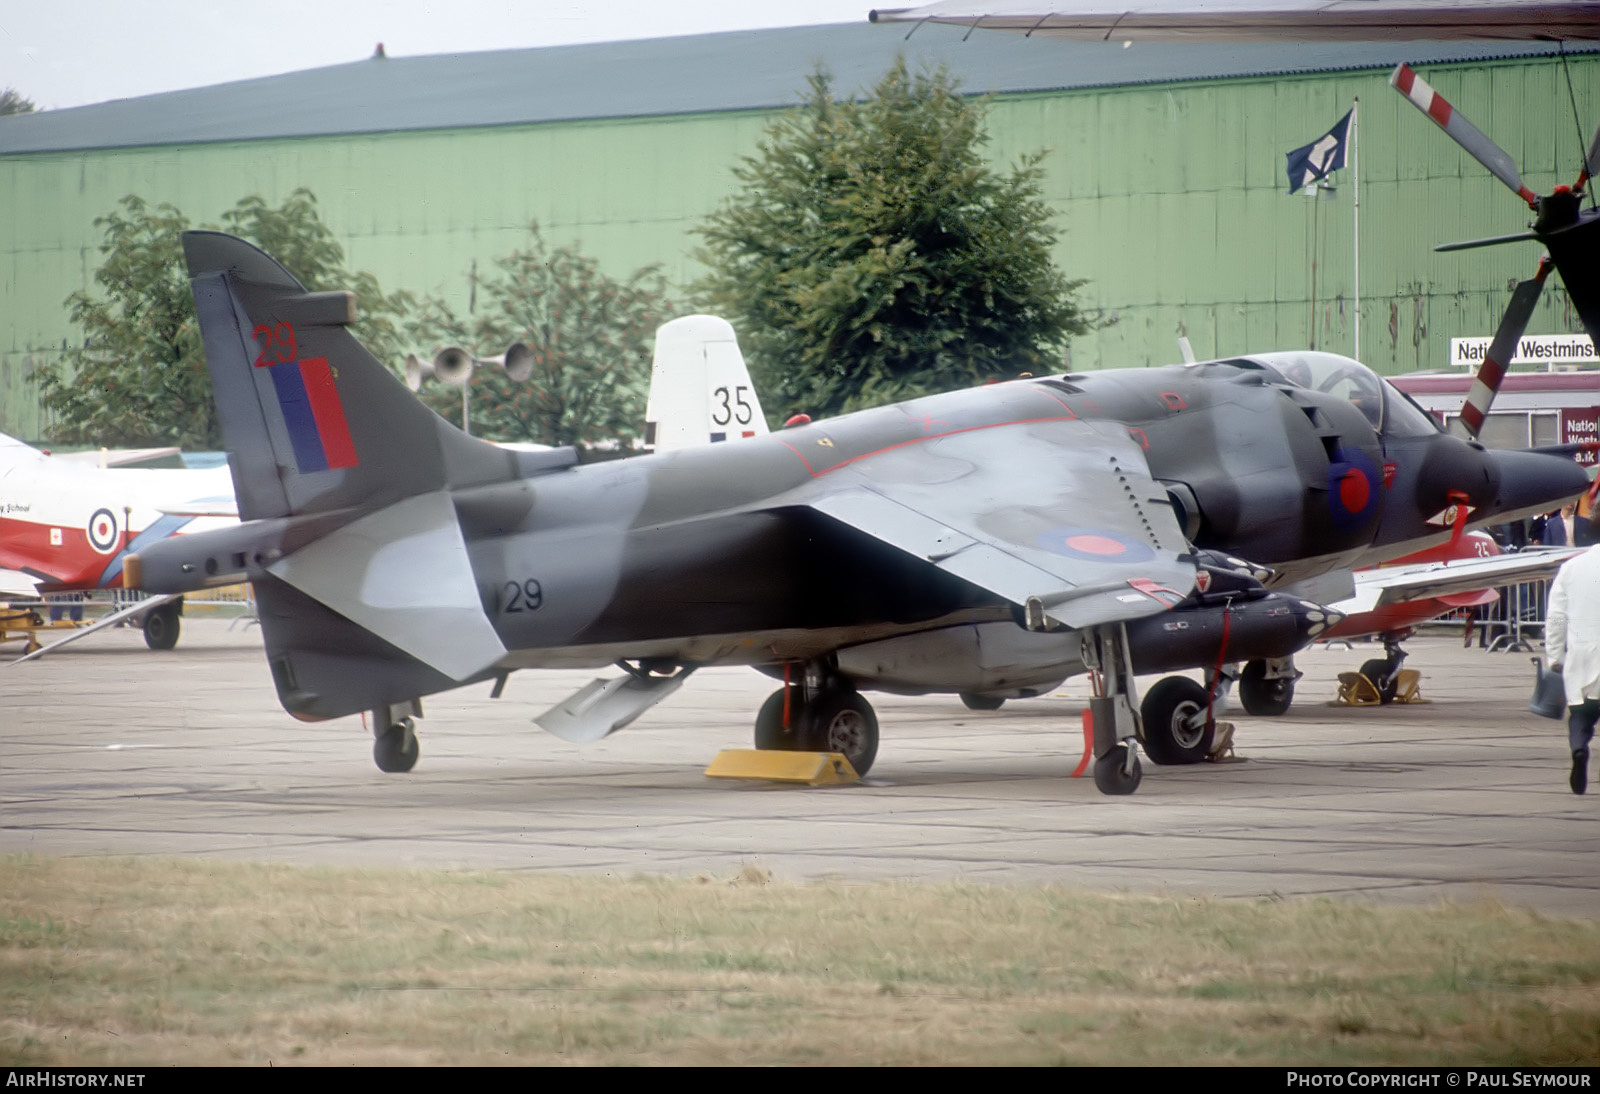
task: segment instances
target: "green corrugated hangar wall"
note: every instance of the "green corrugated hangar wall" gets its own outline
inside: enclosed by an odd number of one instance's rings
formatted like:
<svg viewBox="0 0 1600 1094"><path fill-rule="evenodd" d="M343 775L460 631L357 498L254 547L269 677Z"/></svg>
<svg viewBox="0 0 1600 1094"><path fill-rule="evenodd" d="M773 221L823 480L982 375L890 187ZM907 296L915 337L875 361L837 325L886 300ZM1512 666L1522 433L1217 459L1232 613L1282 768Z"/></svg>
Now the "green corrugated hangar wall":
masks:
<svg viewBox="0 0 1600 1094"><path fill-rule="evenodd" d="M1353 190L1348 170L1333 201L1286 195L1284 152L1319 137L1360 97L1361 359L1385 374L1446 365L1450 337L1491 334L1514 281L1532 274L1539 254L1533 243L1436 255L1435 243L1519 231L1530 217L1525 207L1387 86L1386 69L1004 95L993 101L988 129L996 162L1045 148L1045 195L1059 218L1058 262L1069 276L1088 280L1080 299L1101 324L1070 346L1070 368L1142 367L1174 362L1184 334L1201 357L1305 346L1354 353ZM102 235L93 222L129 194L175 205L195 223L210 222L250 193L276 204L297 187L311 188L354 269L370 269L387 289L444 294L464 308L467 270L520 246L533 219L554 243L576 242L616 276L658 261L678 286L694 277L695 228L731 189L731 167L756 151L768 113L729 111L692 115L0 156L0 430L28 438L49 437L28 373L77 336L62 301L92 284ZM1568 58L1581 136L1560 61L1546 57L1428 66L1426 78L1509 151L1536 192L1573 181L1600 110L1600 55ZM1530 334L1579 330L1564 293L1553 283L1529 328Z"/></svg>

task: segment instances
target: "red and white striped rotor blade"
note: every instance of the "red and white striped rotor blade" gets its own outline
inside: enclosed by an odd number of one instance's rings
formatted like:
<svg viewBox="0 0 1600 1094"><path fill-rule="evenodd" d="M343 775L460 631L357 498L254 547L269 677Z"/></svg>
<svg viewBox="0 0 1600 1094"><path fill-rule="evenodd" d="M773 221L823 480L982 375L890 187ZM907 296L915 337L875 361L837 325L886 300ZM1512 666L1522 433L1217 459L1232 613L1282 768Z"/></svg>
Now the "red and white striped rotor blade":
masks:
<svg viewBox="0 0 1600 1094"><path fill-rule="evenodd" d="M1553 264L1546 255L1541 260L1535 276L1518 284L1489 348L1476 374L1460 414L1461 421L1470 437L1477 438L1521 338L1532 315L1544 282Z"/></svg>
<svg viewBox="0 0 1600 1094"><path fill-rule="evenodd" d="M1600 175L1600 128L1598 126L1586 153L1584 166L1574 190L1584 190L1588 180Z"/></svg>
<svg viewBox="0 0 1600 1094"><path fill-rule="evenodd" d="M1441 95L1435 91L1407 65L1399 64L1392 73L1389 82L1449 135L1465 150L1532 207L1537 203L1537 195L1525 185L1515 164L1509 155L1462 115Z"/></svg>

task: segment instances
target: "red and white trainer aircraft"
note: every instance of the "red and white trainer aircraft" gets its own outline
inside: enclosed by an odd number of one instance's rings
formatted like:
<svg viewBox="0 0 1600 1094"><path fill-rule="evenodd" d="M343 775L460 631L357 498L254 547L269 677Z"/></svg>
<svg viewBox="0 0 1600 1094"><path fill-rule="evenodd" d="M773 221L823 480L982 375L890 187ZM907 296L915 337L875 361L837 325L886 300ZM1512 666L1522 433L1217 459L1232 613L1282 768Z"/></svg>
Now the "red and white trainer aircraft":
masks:
<svg viewBox="0 0 1600 1094"><path fill-rule="evenodd" d="M0 433L0 592L26 597L122 588L122 557L162 537L220 527L238 520L231 475L225 465L212 469L151 469L119 465L176 449L55 456ZM152 649L170 649L177 641L182 600L168 597L140 603L100 622L104 625L143 611L145 640Z"/></svg>

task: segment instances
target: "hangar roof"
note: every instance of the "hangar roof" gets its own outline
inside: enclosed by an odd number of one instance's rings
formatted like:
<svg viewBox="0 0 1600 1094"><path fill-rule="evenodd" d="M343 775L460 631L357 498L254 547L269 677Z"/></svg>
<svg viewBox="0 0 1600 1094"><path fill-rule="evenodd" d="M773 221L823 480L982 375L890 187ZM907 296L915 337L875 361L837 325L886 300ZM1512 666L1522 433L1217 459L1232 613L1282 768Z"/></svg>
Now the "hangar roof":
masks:
<svg viewBox="0 0 1600 1094"><path fill-rule="evenodd" d="M1383 67L1405 60L1413 64L1552 54L1551 43L1466 42L1310 43L1111 43L1050 40L928 24L907 34L904 26L875 25L859 23L735 32L544 48L371 59L340 65L79 107L0 118L0 154L303 137L777 108L796 104L819 62L825 63L840 91L860 92L874 85L898 51L914 66L945 63L967 93L1018 92Z"/></svg>

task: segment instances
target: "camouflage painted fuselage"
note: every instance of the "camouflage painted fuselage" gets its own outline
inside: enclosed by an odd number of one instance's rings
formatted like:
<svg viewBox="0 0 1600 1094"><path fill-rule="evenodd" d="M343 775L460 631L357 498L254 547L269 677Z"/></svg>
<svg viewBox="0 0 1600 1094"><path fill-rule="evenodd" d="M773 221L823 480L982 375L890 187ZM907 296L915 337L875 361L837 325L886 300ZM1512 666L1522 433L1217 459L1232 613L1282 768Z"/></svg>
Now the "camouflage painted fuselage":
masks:
<svg viewBox="0 0 1600 1094"><path fill-rule="evenodd" d="M1272 568L1271 587L1408 553L1449 536L1448 507L1464 503L1475 524L1548 509L1585 487L1583 471L1555 457L1490 452L1440 432L1359 364L1329 355L1276 355L1156 369L1023 379L914 400L745 440L578 467L569 453L511 453L464 436L423 407L349 335L332 294L309 294L270 258L229 237L193 232L185 240L244 526L224 537L193 537L143 558L145 588L174 590L242 571L255 583L269 658L284 706L304 718L342 715L535 666L641 663L774 665L835 657L859 687L966 690L989 669L964 670L962 651L983 638L1029 669L999 672L1008 685L1072 671L1078 655L1073 630L1128 625L1136 663L1169 665L1162 628L1190 666L1209 664L1218 649L1204 621L1162 624L1163 613L1194 607L1210 572L1197 549ZM1257 596L1256 656L1283 656L1305 643L1316 604Z"/></svg>

